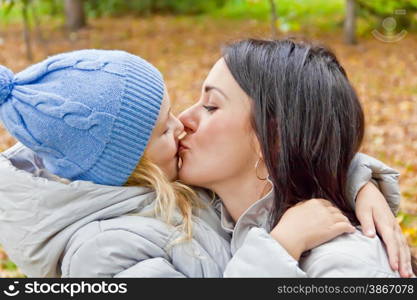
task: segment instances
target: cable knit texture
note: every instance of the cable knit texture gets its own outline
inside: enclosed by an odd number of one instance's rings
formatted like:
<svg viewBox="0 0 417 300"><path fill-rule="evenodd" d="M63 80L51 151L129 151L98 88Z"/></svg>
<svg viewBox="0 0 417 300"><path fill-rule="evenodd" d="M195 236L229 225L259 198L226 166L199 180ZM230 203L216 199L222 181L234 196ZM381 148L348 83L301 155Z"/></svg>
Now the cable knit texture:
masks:
<svg viewBox="0 0 417 300"><path fill-rule="evenodd" d="M164 85L161 73L152 65L139 57L123 51L90 49L75 51L56 55L30 67L15 75L8 69L0 66L0 118L8 131L22 143L33 150L42 158L46 168L52 173L71 180L85 180L108 185L123 185L134 169L142 156L158 117L164 91Z"/></svg>

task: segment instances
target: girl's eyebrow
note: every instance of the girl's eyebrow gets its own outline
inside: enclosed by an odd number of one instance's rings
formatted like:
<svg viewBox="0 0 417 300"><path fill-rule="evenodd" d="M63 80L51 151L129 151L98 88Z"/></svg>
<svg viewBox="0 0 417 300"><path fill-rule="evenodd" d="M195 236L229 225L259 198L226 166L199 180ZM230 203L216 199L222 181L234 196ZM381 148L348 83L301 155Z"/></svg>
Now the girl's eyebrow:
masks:
<svg viewBox="0 0 417 300"><path fill-rule="evenodd" d="M219 92L221 94L222 94L225 99L229 100L229 99L224 92L220 89L216 87L208 85L206 85L204 89L205 93L207 93L211 90L215 90Z"/></svg>
<svg viewBox="0 0 417 300"><path fill-rule="evenodd" d="M165 122L160 121L162 122L158 124L157 127L157 128L161 128L159 129L162 133L162 131L165 131L165 127L169 119L171 110L171 106L170 109L169 108L167 116L164 121Z"/></svg>

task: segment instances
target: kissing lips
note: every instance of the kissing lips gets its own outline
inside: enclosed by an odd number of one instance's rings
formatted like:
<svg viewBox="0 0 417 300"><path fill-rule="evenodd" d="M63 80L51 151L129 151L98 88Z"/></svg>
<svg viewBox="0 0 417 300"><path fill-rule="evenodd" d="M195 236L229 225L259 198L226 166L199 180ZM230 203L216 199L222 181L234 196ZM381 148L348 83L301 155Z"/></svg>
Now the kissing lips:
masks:
<svg viewBox="0 0 417 300"><path fill-rule="evenodd" d="M181 154L181 153L187 150L189 150L189 147L184 144L183 141L180 141L179 144L179 148L178 152L180 156Z"/></svg>

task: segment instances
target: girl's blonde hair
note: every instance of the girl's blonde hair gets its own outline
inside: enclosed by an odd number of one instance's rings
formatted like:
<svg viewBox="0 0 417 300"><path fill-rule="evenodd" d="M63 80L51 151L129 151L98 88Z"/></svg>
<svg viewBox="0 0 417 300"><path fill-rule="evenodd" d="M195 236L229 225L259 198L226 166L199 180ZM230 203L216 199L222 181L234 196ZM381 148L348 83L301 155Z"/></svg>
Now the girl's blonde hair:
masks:
<svg viewBox="0 0 417 300"><path fill-rule="evenodd" d="M178 181L170 182L162 170L155 164L148 159L145 153L140 161L124 185L125 186L138 186L147 187L153 189L156 193L154 214L168 224L172 224L172 216L175 209L178 209L184 218L181 224L177 225L185 235L184 240L190 240L192 237L192 219L194 208L199 208L204 207L203 203L200 201L193 189Z"/></svg>

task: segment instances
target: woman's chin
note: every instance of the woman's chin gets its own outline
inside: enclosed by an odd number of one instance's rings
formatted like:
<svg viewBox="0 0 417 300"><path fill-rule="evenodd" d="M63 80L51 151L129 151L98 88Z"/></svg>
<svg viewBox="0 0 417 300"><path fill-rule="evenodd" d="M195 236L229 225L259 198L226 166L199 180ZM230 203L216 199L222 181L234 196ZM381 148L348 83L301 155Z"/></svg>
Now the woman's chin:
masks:
<svg viewBox="0 0 417 300"><path fill-rule="evenodd" d="M178 179L182 182L189 185L194 185L196 184L194 176L192 174L194 170L193 169L194 165L190 164L190 161L183 155L184 156L180 156L178 164Z"/></svg>

